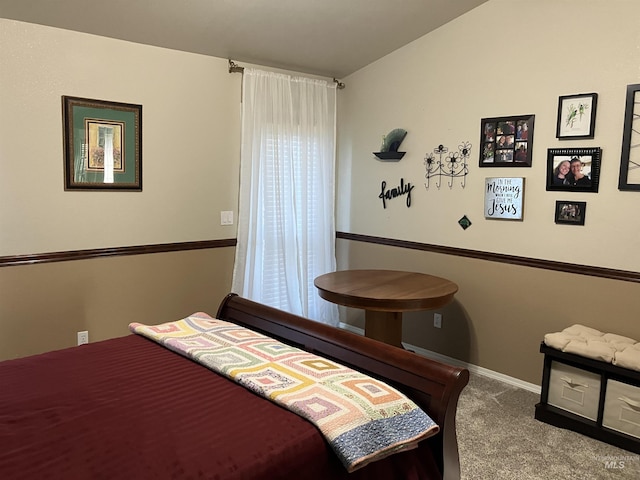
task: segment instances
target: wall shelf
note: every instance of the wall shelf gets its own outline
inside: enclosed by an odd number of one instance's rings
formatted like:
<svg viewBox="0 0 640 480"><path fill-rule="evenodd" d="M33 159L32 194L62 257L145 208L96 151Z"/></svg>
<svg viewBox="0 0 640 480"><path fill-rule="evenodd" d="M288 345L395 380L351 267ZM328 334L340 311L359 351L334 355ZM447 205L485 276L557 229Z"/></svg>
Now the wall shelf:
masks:
<svg viewBox="0 0 640 480"><path fill-rule="evenodd" d="M398 161L403 158L406 152L402 152L390 151L388 152L373 152L376 157L381 160L386 161Z"/></svg>

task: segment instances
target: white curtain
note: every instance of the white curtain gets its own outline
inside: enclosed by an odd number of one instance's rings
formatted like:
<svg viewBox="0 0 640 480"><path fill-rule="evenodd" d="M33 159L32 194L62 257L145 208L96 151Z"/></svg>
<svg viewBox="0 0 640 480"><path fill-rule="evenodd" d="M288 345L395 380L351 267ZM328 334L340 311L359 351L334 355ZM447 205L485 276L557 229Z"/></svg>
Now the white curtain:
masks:
<svg viewBox="0 0 640 480"><path fill-rule="evenodd" d="M245 68L243 76L242 113L242 133L238 238L233 277L233 291L247 298L322 322L337 325L338 321L337 306L321 299L313 283L314 277L335 270L334 178L335 166L336 86L323 81Z"/></svg>

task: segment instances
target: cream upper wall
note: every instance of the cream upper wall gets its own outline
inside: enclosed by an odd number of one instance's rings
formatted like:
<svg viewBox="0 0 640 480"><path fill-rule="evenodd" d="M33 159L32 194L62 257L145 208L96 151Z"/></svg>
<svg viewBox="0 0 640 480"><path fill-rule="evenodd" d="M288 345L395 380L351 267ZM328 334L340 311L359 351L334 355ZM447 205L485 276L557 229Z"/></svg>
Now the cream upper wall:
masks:
<svg viewBox="0 0 640 480"><path fill-rule="evenodd" d="M137 44L59 29L0 19L0 226L0 256L110 247L230 238L236 238L236 226L220 226L220 210L237 210L240 137L240 97L241 75L228 73L227 60ZM62 109L61 99L63 95L142 104L142 146L143 192L65 192L63 180Z"/></svg>
<svg viewBox="0 0 640 480"><path fill-rule="evenodd" d="M342 231L551 260L636 271L640 271L640 239L636 218L640 193L617 191L626 90L627 84L640 83L640 3L635 0L491 0L467 14L344 79L348 87L339 94L339 139L337 205L337 230ZM481 118L535 113L532 168L478 168ZM599 193L551 192L545 191L547 148L601 146L603 153ZM558 96L590 92L599 93L594 140L559 140L555 138ZM457 179L454 187L425 188L424 157L441 143L454 151L464 140L473 144L465 189ZM525 177L524 221L485 220L484 216L484 177ZM371 153L378 150L382 136L394 128L404 128L409 132L400 150L408 152L400 162L380 162ZM554 224L555 200L587 201L585 227ZM386 210L378 197L383 179L391 187L397 186L402 178L413 185L411 208L405 206L405 196L388 202ZM456 221L466 214L474 224L465 232Z"/></svg>

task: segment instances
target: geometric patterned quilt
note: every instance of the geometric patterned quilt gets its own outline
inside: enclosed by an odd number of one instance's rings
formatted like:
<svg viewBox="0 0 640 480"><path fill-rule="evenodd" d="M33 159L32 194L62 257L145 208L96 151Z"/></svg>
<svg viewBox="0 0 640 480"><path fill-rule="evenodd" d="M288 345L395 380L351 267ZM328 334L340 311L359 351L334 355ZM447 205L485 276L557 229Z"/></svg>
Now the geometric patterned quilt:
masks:
<svg viewBox="0 0 640 480"><path fill-rule="evenodd" d="M290 346L266 336L235 324L213 318L200 312L178 321L152 326L135 323L129 325L130 330L193 360L312 422L319 430L349 472L394 453L416 447L418 442L439 432L439 428L427 414L403 394L390 386L371 377L314 354Z"/></svg>

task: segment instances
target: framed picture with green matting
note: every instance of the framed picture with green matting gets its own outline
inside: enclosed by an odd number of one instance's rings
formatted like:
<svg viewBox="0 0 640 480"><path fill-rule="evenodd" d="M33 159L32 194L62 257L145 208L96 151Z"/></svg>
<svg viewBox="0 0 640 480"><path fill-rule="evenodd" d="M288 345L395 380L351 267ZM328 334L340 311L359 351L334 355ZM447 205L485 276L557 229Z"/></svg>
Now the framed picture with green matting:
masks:
<svg viewBox="0 0 640 480"><path fill-rule="evenodd" d="M142 106L140 105L74 97L63 96L64 177L64 190L119 190L142 191Z"/></svg>

